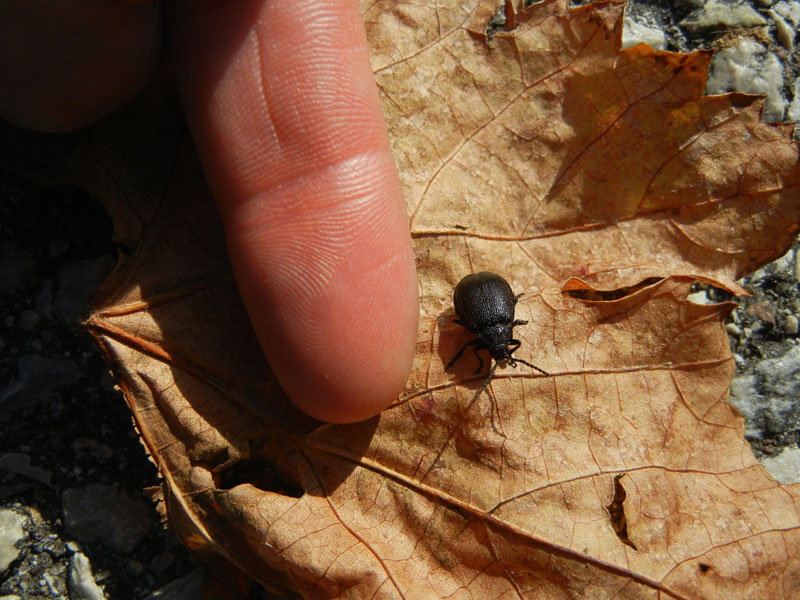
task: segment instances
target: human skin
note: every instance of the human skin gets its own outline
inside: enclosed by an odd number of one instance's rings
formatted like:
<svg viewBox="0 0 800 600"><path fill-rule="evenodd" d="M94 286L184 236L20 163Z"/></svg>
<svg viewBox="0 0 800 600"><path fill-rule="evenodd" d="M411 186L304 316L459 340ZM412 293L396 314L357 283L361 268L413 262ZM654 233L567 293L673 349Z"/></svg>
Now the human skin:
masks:
<svg viewBox="0 0 800 600"><path fill-rule="evenodd" d="M416 338L418 311L417 283L405 208L371 69L359 4L351 0L324 0L320 2L179 0L166 4L166 16L155 3L116 3L105 0L61 0L55 16L49 0L13 0L0 9L0 84L17 86L15 97L0 103L0 116L23 126L52 132L79 128L121 106L145 86L159 59L162 19L168 53L192 135L218 205L237 282L261 346L282 387L304 412L329 422L355 422L372 416L392 402L403 388L411 367ZM12 24L23 33L5 36Z"/></svg>

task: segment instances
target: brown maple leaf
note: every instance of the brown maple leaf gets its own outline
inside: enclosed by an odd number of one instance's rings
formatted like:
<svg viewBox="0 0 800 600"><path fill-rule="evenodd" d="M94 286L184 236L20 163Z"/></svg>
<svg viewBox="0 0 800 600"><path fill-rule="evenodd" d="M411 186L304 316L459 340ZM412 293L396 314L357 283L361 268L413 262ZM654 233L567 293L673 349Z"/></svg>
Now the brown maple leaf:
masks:
<svg viewBox="0 0 800 600"><path fill-rule="evenodd" d="M734 366L722 324L732 305L695 306L685 299L697 279L740 293L736 279L782 254L791 245L800 223L798 152L790 127L760 123L761 98L736 94L702 98L709 54L656 53L644 45L620 51L622 4L601 3L570 10L564 0L549 0L518 12L507 6L507 30L486 36L495 5L484 1L425 4L384 0L363 5L377 79L410 212L421 290L421 324L415 365L405 393L378 417L357 425L323 425L298 412L275 382L254 339L231 275L215 210L190 146L164 143L164 127L172 114L158 101L138 121L149 123L154 148L176 148L174 158L142 170L153 158L115 152L131 146L121 132L99 129L72 159L72 177L108 203L120 236L137 247L98 295L88 326L113 366L145 445L165 478L164 495L170 523L186 545L219 564L234 565L278 592L317 598L564 597L785 598L800 590L800 488L776 484L757 462L744 439L742 418L726 401ZM451 292L462 275L484 269L502 273L523 296L517 304L519 355L549 372L549 377L523 366L500 369L485 393L472 400L483 379L466 356L448 373L444 367L469 336L453 320Z"/></svg>

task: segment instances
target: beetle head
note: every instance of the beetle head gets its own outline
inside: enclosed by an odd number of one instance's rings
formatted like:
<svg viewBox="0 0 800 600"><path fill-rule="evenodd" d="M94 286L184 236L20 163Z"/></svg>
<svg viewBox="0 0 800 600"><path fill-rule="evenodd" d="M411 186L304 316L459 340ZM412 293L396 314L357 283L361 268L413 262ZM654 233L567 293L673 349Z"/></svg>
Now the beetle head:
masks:
<svg viewBox="0 0 800 600"><path fill-rule="evenodd" d="M487 328L477 334L478 347L487 349L495 360L499 361L510 357L509 348L509 343L512 337L512 327L508 324L498 324Z"/></svg>

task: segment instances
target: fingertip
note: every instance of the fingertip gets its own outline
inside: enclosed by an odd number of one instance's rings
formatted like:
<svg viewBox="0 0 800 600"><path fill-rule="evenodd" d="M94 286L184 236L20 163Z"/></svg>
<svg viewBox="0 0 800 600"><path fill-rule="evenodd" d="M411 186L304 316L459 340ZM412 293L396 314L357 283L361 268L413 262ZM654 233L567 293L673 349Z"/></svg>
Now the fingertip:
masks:
<svg viewBox="0 0 800 600"><path fill-rule="evenodd" d="M406 386L412 366L416 345L418 322L418 302L416 286L412 284L413 294L407 294L395 281L385 286L377 284L379 290L395 290L395 297L386 299L385 306L374 314L378 317L362 328L351 328L345 335L349 336L350 348L336 349L336 336L328 353L337 365L332 369L325 363L308 365L306 373L292 369L282 376L295 380L286 384L295 403L305 412L323 421L334 423L351 423L365 420L376 415L398 400ZM342 320L346 319L349 307L339 309ZM360 287L353 290L359 293Z"/></svg>
<svg viewBox="0 0 800 600"><path fill-rule="evenodd" d="M381 361L360 362L353 365L361 372L347 381L335 376L328 378L323 377L325 385L312 390L301 381L301 385L290 395L297 406L311 416L325 422L341 424L360 422L375 416L398 400L406 384L411 367L413 353L404 352L398 347L390 366Z"/></svg>
<svg viewBox="0 0 800 600"><path fill-rule="evenodd" d="M315 214L306 212L307 224L290 221L276 225L256 203L241 207L226 223L238 231L228 234L231 257L251 319L271 368L289 397L306 413L326 422L347 423L368 419L396 401L408 379L416 347L418 323L418 299L417 278L406 217L400 197L391 202L365 201L360 210L341 207L341 214L326 213L330 221L342 221L343 234L327 235ZM399 192L399 184L377 178L372 195L379 197ZM348 197L350 186L340 184L318 185L332 201L338 193ZM365 169L374 176L388 173L388 163ZM298 183L298 189L286 191L292 196L302 193L305 183ZM377 162L391 162L390 156Z"/></svg>

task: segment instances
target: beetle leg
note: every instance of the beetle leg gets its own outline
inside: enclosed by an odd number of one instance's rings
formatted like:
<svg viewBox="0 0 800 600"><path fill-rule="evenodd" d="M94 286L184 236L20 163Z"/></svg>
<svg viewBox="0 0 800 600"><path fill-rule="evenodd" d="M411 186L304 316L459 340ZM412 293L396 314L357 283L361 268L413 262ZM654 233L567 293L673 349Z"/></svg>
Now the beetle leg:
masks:
<svg viewBox="0 0 800 600"><path fill-rule="evenodd" d="M482 372L483 365L483 361L481 357L478 353L478 346L476 345L474 349L474 353L479 362L479 366L477 370L476 369L475 374L478 374L481 370Z"/></svg>
<svg viewBox="0 0 800 600"><path fill-rule="evenodd" d="M528 323L528 321L526 320L515 320L512 324L512 328L520 325L524 325Z"/></svg>
<svg viewBox="0 0 800 600"><path fill-rule="evenodd" d="M515 296L514 297L514 304L516 304L520 298L524 295L524 293L520 293Z"/></svg>
<svg viewBox="0 0 800 600"><path fill-rule="evenodd" d="M489 384L493 378L495 371L497 367L497 361L495 363L486 379L478 390L473 397L469 404L467 405L466 410L467 410L472 406Z"/></svg>
<svg viewBox="0 0 800 600"><path fill-rule="evenodd" d="M513 356L513 353L521 346L521 341L516 339L512 339L508 342L507 349L506 360L511 367L516 368L516 360Z"/></svg>
<svg viewBox="0 0 800 600"><path fill-rule="evenodd" d="M458 360L468 346L477 344L477 340L472 340L466 343L465 343L455 356L451 360L446 366L446 370L449 370L452 365Z"/></svg>

